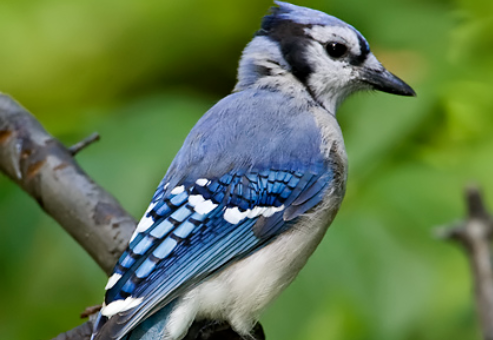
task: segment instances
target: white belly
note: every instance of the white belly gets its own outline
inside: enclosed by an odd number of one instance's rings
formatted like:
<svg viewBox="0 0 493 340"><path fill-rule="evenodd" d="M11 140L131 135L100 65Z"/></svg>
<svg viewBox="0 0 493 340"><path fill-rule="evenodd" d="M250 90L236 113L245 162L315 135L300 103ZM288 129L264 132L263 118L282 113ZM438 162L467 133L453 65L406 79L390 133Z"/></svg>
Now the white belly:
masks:
<svg viewBox="0 0 493 340"><path fill-rule="evenodd" d="M172 312L166 327L167 339L180 339L185 333L194 320L206 319L227 321L237 333L244 335L248 334L257 321L264 308L271 302L292 282L322 239L328 227L334 218L342 198L330 192L330 199L325 200L325 204L302 216L297 224L289 231L281 235L273 242L250 256L231 265L216 276L202 283L186 294Z"/></svg>

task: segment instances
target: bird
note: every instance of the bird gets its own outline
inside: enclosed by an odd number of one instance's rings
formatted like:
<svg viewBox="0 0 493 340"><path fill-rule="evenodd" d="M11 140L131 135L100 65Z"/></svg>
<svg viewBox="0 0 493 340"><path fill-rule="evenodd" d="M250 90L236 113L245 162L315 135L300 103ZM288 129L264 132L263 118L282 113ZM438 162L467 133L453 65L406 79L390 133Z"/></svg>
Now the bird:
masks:
<svg viewBox="0 0 493 340"><path fill-rule="evenodd" d="M293 281L321 241L339 209L345 193L348 164L342 133L336 118L337 107L354 92L375 90L403 96L416 96L414 89L384 68L371 51L368 42L354 27L335 17L320 11L275 0L274 5L262 20L261 27L243 50L238 69L237 82L232 92L218 102L200 118L187 137L157 189L146 212L138 224L127 249L120 257L106 286L105 300L94 324L92 340L151 339L178 340L184 338L194 321L213 320L226 323L241 336L248 338L262 311Z"/></svg>

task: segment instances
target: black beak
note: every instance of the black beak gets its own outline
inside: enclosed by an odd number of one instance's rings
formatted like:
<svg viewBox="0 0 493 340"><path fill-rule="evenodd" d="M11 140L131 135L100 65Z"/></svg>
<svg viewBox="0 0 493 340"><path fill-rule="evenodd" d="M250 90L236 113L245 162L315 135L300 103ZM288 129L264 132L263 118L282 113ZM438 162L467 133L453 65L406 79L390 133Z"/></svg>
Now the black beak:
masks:
<svg viewBox="0 0 493 340"><path fill-rule="evenodd" d="M393 94L405 96L416 96L415 91L407 84L399 78L388 71L383 67L377 70L371 69L365 69L362 76L362 80L366 83L370 85L373 89Z"/></svg>

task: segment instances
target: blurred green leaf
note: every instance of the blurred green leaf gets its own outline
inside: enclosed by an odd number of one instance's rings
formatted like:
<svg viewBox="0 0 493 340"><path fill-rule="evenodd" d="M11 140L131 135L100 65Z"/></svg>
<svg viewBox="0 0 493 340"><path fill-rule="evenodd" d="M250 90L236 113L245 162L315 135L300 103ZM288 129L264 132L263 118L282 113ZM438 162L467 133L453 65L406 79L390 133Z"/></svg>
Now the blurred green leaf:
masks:
<svg viewBox="0 0 493 340"><path fill-rule="evenodd" d="M471 180L483 186L487 197L493 195L493 132L493 89L493 6L491 0L383 1L360 2L307 0L297 4L322 9L351 23L367 37L374 52L390 70L409 82L419 93L416 99L379 94L360 94L347 101L338 113L349 155L350 171L347 194L341 210L327 236L298 279L266 313L262 320L268 339L435 340L481 338L471 298L471 284L466 259L458 249L433 238L431 228L460 218L465 214L461 188ZM76 157L83 167L96 181L112 192L133 215L139 218L186 135L201 115L234 86L235 71L242 48L250 39L271 1L236 2L216 0L206 2L110 1L10 0L0 3L0 91L10 93L35 114L49 130L69 146L96 130L103 138ZM89 256L24 194L4 177L0 177L0 263L2 271L1 289L0 332L5 339L47 339L80 323L78 313L102 300L105 277Z"/></svg>

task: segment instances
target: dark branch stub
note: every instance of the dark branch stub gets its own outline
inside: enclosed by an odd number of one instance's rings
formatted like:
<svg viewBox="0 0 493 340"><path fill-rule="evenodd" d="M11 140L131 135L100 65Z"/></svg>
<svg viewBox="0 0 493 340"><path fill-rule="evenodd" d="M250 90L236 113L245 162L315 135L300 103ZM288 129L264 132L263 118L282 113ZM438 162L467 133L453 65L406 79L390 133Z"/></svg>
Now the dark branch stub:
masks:
<svg viewBox="0 0 493 340"><path fill-rule="evenodd" d="M441 232L443 238L456 241L464 247L470 264L474 282L476 306L480 321L483 335L485 340L493 340L493 275L491 247L491 237L493 234L493 220L491 216L487 211L480 191L475 187L470 187L466 189L466 201L468 209L468 218L467 220Z"/></svg>
<svg viewBox="0 0 493 340"><path fill-rule="evenodd" d="M100 135L96 132L79 142L68 148L68 151L72 154L70 155L74 156L81 151L87 147L95 142L100 140Z"/></svg>
<svg viewBox="0 0 493 340"><path fill-rule="evenodd" d="M83 319L87 318L97 313L101 310L102 306L101 304L97 305L88 307L80 314L80 318Z"/></svg>
<svg viewBox="0 0 493 340"><path fill-rule="evenodd" d="M477 219L482 220L486 222L486 230L490 232L488 237L491 237L491 231L493 228L492 219L490 215L486 209L482 195L478 188L470 186L466 190L466 198L468 205L468 214L470 219Z"/></svg>

